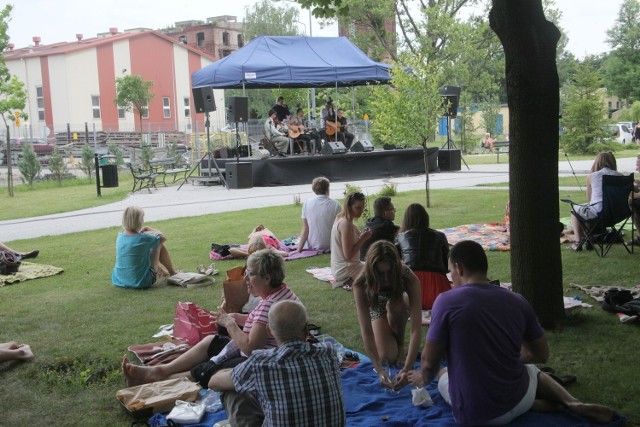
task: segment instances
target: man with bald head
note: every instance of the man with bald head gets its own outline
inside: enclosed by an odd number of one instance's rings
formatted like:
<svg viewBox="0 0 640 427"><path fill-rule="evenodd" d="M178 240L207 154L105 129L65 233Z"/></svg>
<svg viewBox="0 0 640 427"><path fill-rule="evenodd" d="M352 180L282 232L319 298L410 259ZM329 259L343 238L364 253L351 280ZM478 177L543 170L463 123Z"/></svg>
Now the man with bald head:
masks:
<svg viewBox="0 0 640 427"><path fill-rule="evenodd" d="M334 349L327 343L310 344L305 341L307 320L306 310L301 303L292 301L281 301L273 304L269 312L269 330L276 340L279 348L266 350L254 350L249 359L232 369L218 371L209 381L209 388L223 392L221 399L229 417L230 425L258 426L345 426L344 404L341 387L339 363Z"/></svg>

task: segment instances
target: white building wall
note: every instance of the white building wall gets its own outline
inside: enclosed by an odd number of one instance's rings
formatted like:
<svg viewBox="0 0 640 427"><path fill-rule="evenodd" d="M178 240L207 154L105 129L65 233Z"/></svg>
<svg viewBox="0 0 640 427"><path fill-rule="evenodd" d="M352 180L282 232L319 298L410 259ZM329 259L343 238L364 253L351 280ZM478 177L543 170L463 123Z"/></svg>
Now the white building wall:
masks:
<svg viewBox="0 0 640 427"><path fill-rule="evenodd" d="M189 51L178 44L173 44L173 51L175 98L174 105L172 105L172 117L176 118L177 125L177 129L186 133L191 133L192 127L192 117L185 117L184 97L191 99L189 67Z"/></svg>
<svg viewBox="0 0 640 427"><path fill-rule="evenodd" d="M125 76L126 75L131 75L131 68L129 40L124 40L113 43L114 67L114 73L116 78ZM125 114L125 119L119 119L119 127L120 131L135 131L135 116L133 112L127 111Z"/></svg>
<svg viewBox="0 0 640 427"><path fill-rule="evenodd" d="M38 138L45 138L46 134L44 130L45 125L45 121L39 121L38 118L36 87L42 86L42 76L39 56L34 58L22 59L14 61L10 61L6 63L9 73L16 76L19 80L25 84L24 88L27 93L26 105L24 111L28 114L29 119L23 122L20 131L21 137Z"/></svg>

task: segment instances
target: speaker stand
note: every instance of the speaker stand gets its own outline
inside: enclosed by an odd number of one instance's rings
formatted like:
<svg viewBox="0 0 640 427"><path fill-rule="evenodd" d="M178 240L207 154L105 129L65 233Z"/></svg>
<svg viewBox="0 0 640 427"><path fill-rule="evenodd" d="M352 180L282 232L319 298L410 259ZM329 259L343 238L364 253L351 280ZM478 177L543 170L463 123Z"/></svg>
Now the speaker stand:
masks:
<svg viewBox="0 0 640 427"><path fill-rule="evenodd" d="M213 176L212 175L212 171L211 164L213 163L220 179L224 186L229 190L229 187L212 153L210 142L210 123L209 110L205 114L205 123L207 138L207 152L200 160L191 170L188 174L185 179L180 185L177 190L178 192L184 184L188 179L200 166L205 157L208 157L208 165L209 177ZM237 122L236 124L236 130L237 138L239 138L237 131Z"/></svg>
<svg viewBox="0 0 640 427"><path fill-rule="evenodd" d="M452 148L457 150L458 149L453 141L450 136L450 116L446 114L447 122L447 141L442 145L441 150L446 146L448 151L452 149ZM463 163L464 163L468 170L470 170L469 166L462 155L461 153L461 159ZM462 153L462 150L459 151Z"/></svg>

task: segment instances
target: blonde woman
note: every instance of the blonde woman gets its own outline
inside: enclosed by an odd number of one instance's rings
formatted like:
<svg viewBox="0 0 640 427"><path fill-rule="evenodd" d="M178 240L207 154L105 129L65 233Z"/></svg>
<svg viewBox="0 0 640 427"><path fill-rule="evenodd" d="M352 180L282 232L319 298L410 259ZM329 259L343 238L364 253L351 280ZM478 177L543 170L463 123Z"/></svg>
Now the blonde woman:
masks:
<svg viewBox="0 0 640 427"><path fill-rule="evenodd" d="M157 278L161 276L173 275L177 273L173 266L169 253L165 245L166 237L160 231L144 225L144 212L140 207L130 206L124 210L122 224L124 230L119 233L116 240L116 260L112 275L112 283L116 286L128 288L146 289L155 283Z"/></svg>
<svg viewBox="0 0 640 427"><path fill-rule="evenodd" d="M334 288L342 287L346 290L351 290L352 281L360 274L363 265L359 257L361 247L371 236L371 230L367 228L360 232L353 221L360 218L364 211L366 199L363 193L357 192L352 192L346 195L343 207L342 212L338 214L331 230L331 270L335 280Z"/></svg>

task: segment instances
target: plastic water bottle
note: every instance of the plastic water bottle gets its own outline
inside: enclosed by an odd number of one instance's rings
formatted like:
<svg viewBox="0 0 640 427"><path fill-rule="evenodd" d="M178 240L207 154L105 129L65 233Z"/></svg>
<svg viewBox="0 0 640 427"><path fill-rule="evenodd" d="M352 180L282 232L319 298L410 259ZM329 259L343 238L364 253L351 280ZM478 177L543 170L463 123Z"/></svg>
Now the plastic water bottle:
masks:
<svg viewBox="0 0 640 427"><path fill-rule="evenodd" d="M205 412L217 412L223 408L220 398L220 393L214 390L208 389L204 397L203 401L205 408Z"/></svg>

